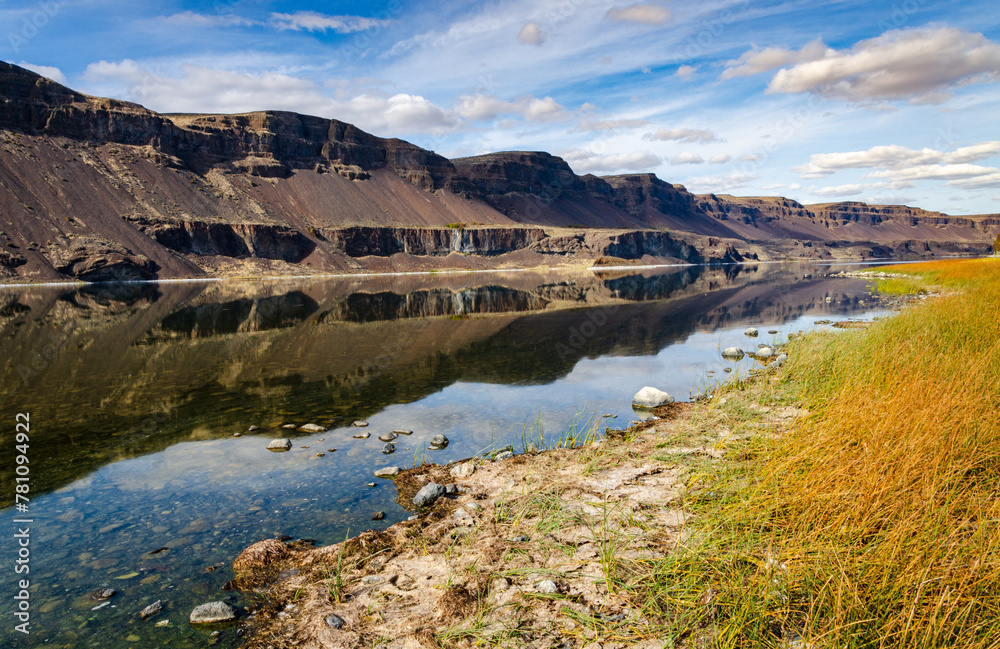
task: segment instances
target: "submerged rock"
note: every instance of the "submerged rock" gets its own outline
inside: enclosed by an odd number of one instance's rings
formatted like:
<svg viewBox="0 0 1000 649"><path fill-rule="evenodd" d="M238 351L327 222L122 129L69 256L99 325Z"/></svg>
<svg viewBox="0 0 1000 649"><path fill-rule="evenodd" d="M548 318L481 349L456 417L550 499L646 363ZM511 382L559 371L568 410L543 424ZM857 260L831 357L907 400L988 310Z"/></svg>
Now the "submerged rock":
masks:
<svg viewBox="0 0 1000 649"><path fill-rule="evenodd" d="M749 337L756 337L760 334L759 333L757 329L753 327L750 327L745 330L744 334Z"/></svg>
<svg viewBox="0 0 1000 649"><path fill-rule="evenodd" d="M267 450L280 452L281 451L287 451L291 449L292 443L289 439L285 438L278 438L280 439L275 439L270 442L267 447Z"/></svg>
<svg viewBox="0 0 1000 649"><path fill-rule="evenodd" d="M396 448L394 444L390 443L386 443L382 449L382 454L391 454L395 452Z"/></svg>
<svg viewBox="0 0 1000 649"><path fill-rule="evenodd" d="M647 386L641 389L632 399L632 404L634 407L651 409L659 407L666 404L674 402L674 398L667 393L658 389Z"/></svg>
<svg viewBox="0 0 1000 649"><path fill-rule="evenodd" d="M288 547L281 540L271 538L256 542L244 550L233 562L233 569L238 571L243 570L253 570L263 568L283 559L288 555Z"/></svg>
<svg viewBox="0 0 1000 649"><path fill-rule="evenodd" d="M444 496L447 492L446 488L442 485L431 482L419 490L412 500L413 504L419 507L428 506L434 504L440 497Z"/></svg>
<svg viewBox="0 0 1000 649"><path fill-rule="evenodd" d="M140 618L144 620L154 616L163 611L162 600L158 600L143 609L139 614Z"/></svg>
<svg viewBox="0 0 1000 649"><path fill-rule="evenodd" d="M106 600L110 599L117 594L117 590L108 588L106 589L100 589L96 591L91 594L91 599L99 601Z"/></svg>
<svg viewBox="0 0 1000 649"><path fill-rule="evenodd" d="M307 423L299 428L300 430L308 432L325 432L326 428L313 423Z"/></svg>
<svg viewBox="0 0 1000 649"><path fill-rule="evenodd" d="M200 605L191 612L189 619L192 624L208 624L233 620L238 617L238 610L232 605L223 601L216 601Z"/></svg>
<svg viewBox="0 0 1000 649"><path fill-rule="evenodd" d="M371 518L371 520L376 521L380 521L384 519L386 515L384 511L377 511L379 512L375 512Z"/></svg>

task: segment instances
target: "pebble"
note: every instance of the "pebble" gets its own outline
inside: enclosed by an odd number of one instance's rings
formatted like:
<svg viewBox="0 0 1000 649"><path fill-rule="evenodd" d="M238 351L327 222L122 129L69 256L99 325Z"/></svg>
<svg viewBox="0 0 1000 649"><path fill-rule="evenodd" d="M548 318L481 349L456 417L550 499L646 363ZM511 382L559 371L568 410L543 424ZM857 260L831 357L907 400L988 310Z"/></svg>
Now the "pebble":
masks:
<svg viewBox="0 0 1000 649"><path fill-rule="evenodd" d="M361 433L353 435L353 438L358 439L366 439L370 437L370 433L364 432L365 433Z"/></svg>
<svg viewBox="0 0 1000 649"><path fill-rule="evenodd" d="M530 537L526 535L519 535L511 538L511 542L519 543L530 542Z"/></svg>
<svg viewBox="0 0 1000 649"><path fill-rule="evenodd" d="M391 442L397 439L398 435L393 432L389 432L391 433L386 433L378 437L379 440L385 442Z"/></svg>
<svg viewBox="0 0 1000 649"><path fill-rule="evenodd" d="M780 332L777 330L769 330L769 332L767 333L774 335L774 334L778 334Z"/></svg>
<svg viewBox="0 0 1000 649"><path fill-rule="evenodd" d="M359 420L355 420L352 425L356 427L366 427L370 424L366 421Z"/></svg>
<svg viewBox="0 0 1000 649"><path fill-rule="evenodd" d="M233 437L242 437L242 433L238 432L234 433L233 432Z"/></svg>
<svg viewBox="0 0 1000 649"><path fill-rule="evenodd" d="M378 511L372 516L371 520L378 521L382 521L385 517L385 512L383 511Z"/></svg>
<svg viewBox="0 0 1000 649"><path fill-rule="evenodd" d="M377 486L376 483L372 482L368 483L366 483L365 486L371 487L373 488Z"/></svg>
<svg viewBox="0 0 1000 649"><path fill-rule="evenodd" d="M335 614L331 614L325 617L325 621L326 625L334 629L341 629L345 623L343 619Z"/></svg>
<svg viewBox="0 0 1000 649"><path fill-rule="evenodd" d="M278 438L280 439L275 439L270 442L267 447L267 450L276 451L287 451L291 449L292 443L289 439L285 438Z"/></svg>
<svg viewBox="0 0 1000 649"><path fill-rule="evenodd" d="M445 485L446 493L449 495L457 494L459 491L458 485L453 483Z"/></svg>
<svg viewBox="0 0 1000 649"><path fill-rule="evenodd" d="M761 348L757 351L757 357L764 359L771 358L774 354L773 350L769 347L765 347Z"/></svg>
<svg viewBox="0 0 1000 649"><path fill-rule="evenodd" d="M412 435L413 431L412 430L402 429L394 429L392 432L398 435Z"/></svg>
<svg viewBox="0 0 1000 649"><path fill-rule="evenodd" d="M476 470L476 465L472 462L465 462L451 467L449 472L451 476L458 478L467 478L474 474Z"/></svg>
<svg viewBox="0 0 1000 649"><path fill-rule="evenodd" d="M91 598L99 601L103 600L107 600L117 594L117 590L108 588L109 589L100 589L96 591L91 594Z"/></svg>
<svg viewBox="0 0 1000 649"><path fill-rule="evenodd" d="M447 493L446 488L438 483L430 482L419 490L412 500L413 504L419 507L432 505L441 497Z"/></svg>
<svg viewBox="0 0 1000 649"><path fill-rule="evenodd" d="M314 423L308 423L298 428L301 430L307 432L325 432L327 429Z"/></svg>
<svg viewBox="0 0 1000 649"><path fill-rule="evenodd" d="M391 454L395 452L396 448L394 444L390 443L386 443L383 447L381 451L384 454Z"/></svg>
<svg viewBox="0 0 1000 649"><path fill-rule="evenodd" d="M285 429L293 429L297 427L296 424L291 423L289 424L282 425L282 428Z"/></svg>
<svg viewBox="0 0 1000 649"><path fill-rule="evenodd" d="M472 521L473 517L469 512L464 509L460 507L455 511L453 516L456 520L463 521Z"/></svg>
<svg viewBox="0 0 1000 649"><path fill-rule="evenodd" d="M374 472L374 477L393 477L398 476L401 470L400 468L395 466L385 467L379 469Z"/></svg>
<svg viewBox="0 0 1000 649"><path fill-rule="evenodd" d="M559 589L557 585L554 581L550 580L543 580L536 585L536 590L541 593L551 594L558 593Z"/></svg>
<svg viewBox="0 0 1000 649"><path fill-rule="evenodd" d="M320 458L325 457L325 453L316 453L315 456L316 457Z"/></svg>
<svg viewBox="0 0 1000 649"><path fill-rule="evenodd" d="M261 427L257 425L251 425L248 429L247 428L248 432L253 432L261 429Z"/></svg>
<svg viewBox="0 0 1000 649"><path fill-rule="evenodd" d="M237 609L229 603L222 601L215 601L200 605L191 612L189 619L192 624L204 624L227 621L235 619L238 614Z"/></svg>
<svg viewBox="0 0 1000 649"><path fill-rule="evenodd" d="M145 620L162 612L163 608L161 600L158 600L143 609L139 614L141 619Z"/></svg>
<svg viewBox="0 0 1000 649"><path fill-rule="evenodd" d="M159 627L166 627L171 625L170 620L166 619L156 622L154 626Z"/></svg>
<svg viewBox="0 0 1000 649"><path fill-rule="evenodd" d="M757 329L753 327L750 327L745 330L744 334L749 337L757 337L759 333Z"/></svg>
<svg viewBox="0 0 1000 649"><path fill-rule="evenodd" d="M510 449L504 450L497 453L494 457L494 461L503 461L514 457L514 453Z"/></svg>
<svg viewBox="0 0 1000 649"><path fill-rule="evenodd" d="M382 583L383 579L381 576L375 575L367 575L361 579L362 584L371 585Z"/></svg>
<svg viewBox="0 0 1000 649"><path fill-rule="evenodd" d="M438 434L432 437L430 441L431 449L436 450L446 447L449 443L449 440L444 435Z"/></svg>
<svg viewBox="0 0 1000 649"><path fill-rule="evenodd" d="M327 450L328 453L336 452L337 450L336 448L332 448Z"/></svg>

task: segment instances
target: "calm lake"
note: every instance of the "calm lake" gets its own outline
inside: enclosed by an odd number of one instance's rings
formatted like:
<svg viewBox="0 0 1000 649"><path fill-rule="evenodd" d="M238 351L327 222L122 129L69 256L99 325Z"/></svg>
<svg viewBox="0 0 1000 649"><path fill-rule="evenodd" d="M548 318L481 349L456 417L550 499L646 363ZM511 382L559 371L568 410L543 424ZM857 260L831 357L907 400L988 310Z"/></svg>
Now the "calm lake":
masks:
<svg viewBox="0 0 1000 649"><path fill-rule="evenodd" d="M374 468L458 460L510 445L519 453L526 444L626 426L636 417L629 400L645 384L663 389L681 400L745 370L752 361L727 362L718 354L723 347L783 342L789 331L812 329L819 318L869 318L881 312L863 280L829 277L845 266L764 264L597 273L523 272L417 276L0 289L0 388L3 394L1 547L4 585L0 608L2 646L116 648L235 646L235 627L216 634L189 626L188 615L197 604L230 597L241 607L252 603L240 592L225 590L233 557L255 540L282 535L331 543L370 528L384 528L413 514L397 502L392 482L372 478ZM14 632L16 517L30 517L30 637ZM30 501L26 515L13 509L15 414L30 413ZM378 436L398 428L414 431L397 439L395 453L386 456ZM283 454L265 450L270 439L291 437L293 449ZM158 599L165 611L143 622L136 613ZM439 433L451 440L445 449L429 450L427 440ZM118 591L104 606L90 594L106 587ZM281 427L309 423L329 428L320 434ZM757 340L742 335L750 324L761 330ZM383 521L370 520L376 510L387 513Z"/></svg>

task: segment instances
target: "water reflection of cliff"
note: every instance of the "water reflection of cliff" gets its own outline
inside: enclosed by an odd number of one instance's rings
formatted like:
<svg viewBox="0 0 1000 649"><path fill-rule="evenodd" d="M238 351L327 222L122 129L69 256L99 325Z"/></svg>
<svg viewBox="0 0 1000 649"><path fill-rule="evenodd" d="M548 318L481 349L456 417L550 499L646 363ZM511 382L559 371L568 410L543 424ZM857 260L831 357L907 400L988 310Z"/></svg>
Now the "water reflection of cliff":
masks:
<svg viewBox="0 0 1000 649"><path fill-rule="evenodd" d="M567 374L582 357L654 353L694 332L733 326L743 321L783 322L807 312L860 309L863 281L804 277L816 268L779 266L733 267L638 274L578 275L515 274L269 283L227 283L90 287L68 290L17 289L0 294L0 347L4 360L0 373L3 397L13 412L32 411L35 487L50 490L115 459L153 452L179 441L232 434L252 424L275 425L289 421L365 417L391 404L412 402L458 381L512 383L549 382Z"/></svg>

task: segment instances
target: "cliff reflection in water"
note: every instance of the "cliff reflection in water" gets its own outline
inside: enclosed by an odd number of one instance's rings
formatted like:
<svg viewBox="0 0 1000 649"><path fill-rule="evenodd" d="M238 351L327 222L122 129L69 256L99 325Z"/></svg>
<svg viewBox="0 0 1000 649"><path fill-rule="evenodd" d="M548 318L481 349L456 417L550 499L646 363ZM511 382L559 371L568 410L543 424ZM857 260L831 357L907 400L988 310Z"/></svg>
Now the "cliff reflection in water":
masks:
<svg viewBox="0 0 1000 649"><path fill-rule="evenodd" d="M5 360L0 372L3 398L14 409L33 410L34 489L41 492L66 484L111 461L159 451L179 441L227 436L253 423L267 427L298 418L363 419L393 404L414 402L457 382L523 384L551 382L569 373L583 356L652 354L696 331L712 331L744 322L786 322L807 313L863 311L864 281L826 278L824 269L807 266L694 267L654 272L568 275L524 273L239 283L89 286L77 289L9 289L0 295L0 352Z"/></svg>

